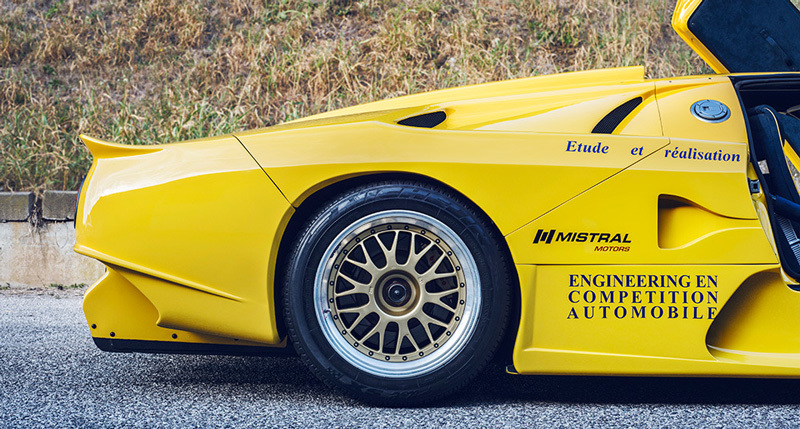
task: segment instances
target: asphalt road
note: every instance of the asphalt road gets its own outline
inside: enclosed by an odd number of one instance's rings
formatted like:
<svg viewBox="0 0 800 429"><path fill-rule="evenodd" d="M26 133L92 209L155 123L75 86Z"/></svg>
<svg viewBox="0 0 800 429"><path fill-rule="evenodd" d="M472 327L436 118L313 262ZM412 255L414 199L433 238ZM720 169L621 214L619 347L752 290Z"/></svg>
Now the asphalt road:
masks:
<svg viewBox="0 0 800 429"><path fill-rule="evenodd" d="M800 425L800 380L777 380L633 378L514 376L490 369L459 396L427 408L405 409L384 409L363 406L330 390L308 373L296 357L269 358L101 353L92 343L80 307L80 298L66 294L56 296L0 293L0 427L274 427L468 427L667 427L684 426L707 427L775 427Z"/></svg>

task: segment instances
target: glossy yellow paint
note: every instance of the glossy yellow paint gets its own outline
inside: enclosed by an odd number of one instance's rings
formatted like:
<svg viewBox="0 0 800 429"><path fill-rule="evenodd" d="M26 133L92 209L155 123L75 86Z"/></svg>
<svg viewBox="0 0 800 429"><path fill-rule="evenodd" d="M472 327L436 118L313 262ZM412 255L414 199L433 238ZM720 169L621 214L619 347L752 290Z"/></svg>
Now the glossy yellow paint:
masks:
<svg viewBox="0 0 800 429"><path fill-rule="evenodd" d="M81 193L76 224L76 251L104 262L118 273L105 278L87 292L84 307L88 317L109 304L105 290L133 285L158 313L156 326L270 344L280 343L273 302L272 273L267 267L274 266L281 231L293 209L234 137L225 136L202 141L145 148L117 145L83 137L94 156L94 162ZM103 319L103 325L113 330L116 325L127 326L132 323L121 311L116 319ZM162 332L149 325L147 332Z"/></svg>
<svg viewBox="0 0 800 429"><path fill-rule="evenodd" d="M160 312L154 305L140 290L140 279L144 276L131 270L110 266L104 276L87 292L84 302L84 311L93 336L99 338L113 338L119 340L136 340L189 343L216 344L261 346L261 343L242 341L227 337L201 334L194 332L168 328L159 322ZM150 279L151 283L160 281L155 279Z"/></svg>
<svg viewBox="0 0 800 429"><path fill-rule="evenodd" d="M800 306L797 305L798 293L785 287L785 283L777 270L770 270L755 275L742 284L735 292L712 325L708 333L707 341L710 353L716 358L721 360L764 365L795 366L800 364L800 338L796 334L796 327L800 319Z"/></svg>
<svg viewBox="0 0 800 429"><path fill-rule="evenodd" d="M85 311L95 337L160 341L176 341L221 344L281 345L274 293L277 253L288 221L310 196L348 178L396 173L433 179L463 194L489 216L504 236L519 274L522 316L513 357L518 373L800 376L800 335L789 328L800 321L800 294L787 288L775 250L763 193L750 194L746 180L757 177L749 160L745 119L732 84L725 75L647 81L639 67L539 77L414 95L331 112L282 125L194 142L154 147L128 147L84 138L95 159L80 198L76 250L105 262L110 272L86 294ZM705 98L720 101L732 110L728 121L707 123L692 116L690 106ZM593 127L612 109L640 96L643 101L609 134L592 134ZM448 118L431 130L397 125L401 119L436 111L446 112Z"/></svg>
<svg viewBox="0 0 800 429"><path fill-rule="evenodd" d="M514 364L518 373L664 375L754 375L800 376L798 334L787 327L759 337L757 333L797 318L799 293L791 291L780 281L775 265L736 265L588 266L519 266L523 314L534 314L534 318L521 324L514 355ZM748 363L731 358L732 350L726 347L741 347L740 356L749 351L763 351L771 358L758 361L751 355ZM721 347L730 355L718 359ZM776 311L774 315L766 316L773 304ZM760 301L754 306L749 305L750 299ZM732 300L731 311L724 305ZM780 359L781 365L775 365L774 359Z"/></svg>
<svg viewBox="0 0 800 429"><path fill-rule="evenodd" d="M614 85L644 82L644 67L640 66L573 72L518 79L459 87L404 96L355 106L315 115L290 122L290 124L299 124L310 120L327 119L342 116L365 113L437 105L444 103L468 102L473 100L525 96L538 93L565 90L570 91L575 88ZM567 92L567 96L573 95Z"/></svg>
<svg viewBox="0 0 800 429"><path fill-rule="evenodd" d="M585 134L543 134L496 132L430 131L376 122L368 122L297 130L290 132L251 134L240 138L291 202L297 206L311 193L334 180L360 175L387 172L406 172L430 177L443 182L468 196L492 218L504 234L522 226L534 216L541 214L562 202L565 197L574 195L624 169L644 156L630 153L636 148L646 155L666 145L666 138L633 138L618 136L599 137ZM608 150L600 159L590 153L566 152L568 147L577 150L579 144ZM547 189L543 192L530 193L535 189Z"/></svg>
<svg viewBox="0 0 800 429"><path fill-rule="evenodd" d="M749 194L743 186L746 181L746 145L729 143L677 140L623 171L562 204L506 237L516 263L543 264L681 264L718 264L777 263L776 257L765 235ZM559 241L557 236L550 244L532 244L539 230L555 230L557 234L608 233L613 235L604 241L576 241L571 238ZM720 162L673 158L674 153L685 151L689 153L722 152L740 157L738 162ZM628 238L628 243L609 241L616 233Z"/></svg>
<svg viewBox="0 0 800 429"><path fill-rule="evenodd" d="M725 76L701 76L672 79L664 79L656 82L656 94L658 105L662 120L664 135L672 139L684 139L718 141L746 145L748 141L744 116L741 110L737 95L729 77ZM726 105L732 111L729 119L720 123L705 122L693 116L690 109L695 102L708 99L715 100Z"/></svg>

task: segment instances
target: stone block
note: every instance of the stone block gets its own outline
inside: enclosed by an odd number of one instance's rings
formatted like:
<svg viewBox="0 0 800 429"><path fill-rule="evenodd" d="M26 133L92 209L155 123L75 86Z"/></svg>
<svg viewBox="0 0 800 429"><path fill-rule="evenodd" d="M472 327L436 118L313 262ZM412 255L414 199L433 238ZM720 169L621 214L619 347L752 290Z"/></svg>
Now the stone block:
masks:
<svg viewBox="0 0 800 429"><path fill-rule="evenodd" d="M74 220L76 199L77 199L77 192L73 191L45 191L42 197L42 218L46 220L57 221Z"/></svg>
<svg viewBox="0 0 800 429"><path fill-rule="evenodd" d="M6 192L0 192L0 222L9 221L26 221L28 218L33 208L34 201L34 197L33 193L23 192L16 193Z"/></svg>

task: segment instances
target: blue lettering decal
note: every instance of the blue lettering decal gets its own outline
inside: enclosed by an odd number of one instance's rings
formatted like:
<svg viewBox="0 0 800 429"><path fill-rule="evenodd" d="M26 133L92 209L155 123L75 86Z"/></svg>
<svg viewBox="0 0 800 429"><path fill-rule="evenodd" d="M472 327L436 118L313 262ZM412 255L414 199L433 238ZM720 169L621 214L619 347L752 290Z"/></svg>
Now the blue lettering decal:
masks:
<svg viewBox="0 0 800 429"><path fill-rule="evenodd" d="M568 143L566 151L568 152L572 152L576 151L575 147L572 145L578 143L575 141L568 141Z"/></svg>

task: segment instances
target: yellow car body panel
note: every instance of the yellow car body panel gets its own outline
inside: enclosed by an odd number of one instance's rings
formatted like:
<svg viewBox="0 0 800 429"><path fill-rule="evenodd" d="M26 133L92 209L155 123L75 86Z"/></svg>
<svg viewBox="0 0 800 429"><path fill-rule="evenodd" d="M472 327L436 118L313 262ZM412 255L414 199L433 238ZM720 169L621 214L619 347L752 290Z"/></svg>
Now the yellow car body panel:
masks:
<svg viewBox="0 0 800 429"><path fill-rule="evenodd" d="M349 115L399 109L448 103L469 102L473 100L492 98L501 101L510 101L520 97L524 98L536 93L564 90L571 92L567 96L571 95L575 88L585 87L589 88L632 83L642 83L644 79L644 67L639 66L565 73L480 84L404 96L355 106L315 115L290 122L291 125L312 120L326 119ZM556 100L564 104L568 104L568 100Z"/></svg>
<svg viewBox="0 0 800 429"><path fill-rule="evenodd" d="M265 344L254 342L242 341L229 337L199 333L199 329L193 328L194 332L178 329L171 329L164 324L159 311L152 300L142 292L143 282L152 282L157 289L170 285L162 280L153 278L113 265L108 267L105 274L85 297L84 310L94 336L98 338L110 338L139 341L164 342L179 341L183 343L246 346L257 347ZM179 292L172 296L176 299L182 297ZM191 302L186 308L193 309ZM276 346L285 346L283 342ZM215 302L210 307L216 308ZM168 294L171 289L165 288Z"/></svg>
<svg viewBox="0 0 800 429"><path fill-rule="evenodd" d="M502 234L519 282L520 311L513 354L514 372L564 374L800 376L800 313L800 293L788 286L794 282L785 272L773 234L769 199L757 182L766 169L753 163L746 112L735 82L746 77L771 75L722 75L646 80L641 66L529 78L419 94L347 108L272 127L179 144L139 147L117 145L83 136L95 159L79 196L75 250L104 262L109 272L85 294L84 309L95 339L248 346L280 348L286 344L276 292L282 246L298 239L287 232L295 214L328 197L329 187L357 178L362 183L400 177L434 183L460 193L488 217ZM672 25L718 73L727 70L688 30L687 21L701 0L680 0ZM708 120L694 110L707 99L728 109L723 120ZM402 121L434 113L444 118L430 127L403 126ZM607 119L611 128L597 131Z"/></svg>
<svg viewBox="0 0 800 429"><path fill-rule="evenodd" d="M656 94L658 106L661 116L664 135L672 139L681 138L685 139L717 141L729 143L737 143L746 146L748 142L745 120L739 105L739 100L729 77L723 76L703 76L674 79L664 79L656 82ZM730 118L720 123L703 122L693 116L689 107L694 103L705 99L711 99L719 101L731 108Z"/></svg>
<svg viewBox="0 0 800 429"><path fill-rule="evenodd" d="M532 323L522 325L515 348L514 365L518 373L654 375L800 376L800 342L791 322L800 321L796 294L786 287L774 265L643 266L518 266L523 290L522 313L535 315ZM557 285L561 287L535 287L542 284ZM678 288L667 288L674 283Z"/></svg>
<svg viewBox="0 0 800 429"><path fill-rule="evenodd" d="M272 279L268 266L276 260L278 236L293 209L234 137L223 137L196 142L152 147L138 147L115 145L83 137L95 158L81 193L76 225L76 251L101 261L118 274L107 276L85 294L84 308L87 314L98 314L94 308L111 305L101 290L127 282L135 286L158 312L157 325L166 328L271 344L280 343L272 296ZM115 319L89 318L88 322L103 328L92 333L107 339L113 330L116 339L150 340L136 336L137 328L121 316Z"/></svg>
<svg viewBox="0 0 800 429"><path fill-rule="evenodd" d="M334 181L359 175L393 172L408 172L436 179L467 195L494 219L503 234L507 234L563 201L564 195L573 196L620 171L645 156L667 145L667 139L650 137L607 136L601 139L589 134L542 134L498 132L425 131L378 122L365 122L274 133L252 134L239 137L293 205L300 205L306 196ZM564 155L568 147L577 150L578 145L605 148L607 152L600 161L589 154L575 152ZM519 198L529 190L538 186L550 190L534 198ZM643 155L631 155L633 149L642 149ZM507 210L512 205L518 209Z"/></svg>

